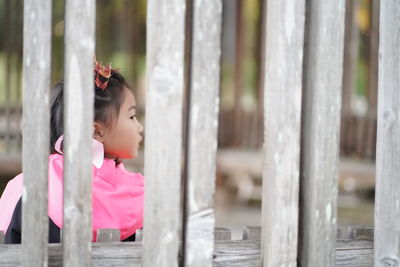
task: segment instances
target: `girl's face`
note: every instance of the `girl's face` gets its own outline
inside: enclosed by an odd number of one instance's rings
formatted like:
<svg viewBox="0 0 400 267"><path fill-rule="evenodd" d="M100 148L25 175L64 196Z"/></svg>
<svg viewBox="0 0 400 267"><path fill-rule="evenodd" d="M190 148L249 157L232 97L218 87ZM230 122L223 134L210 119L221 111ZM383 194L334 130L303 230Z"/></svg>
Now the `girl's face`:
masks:
<svg viewBox="0 0 400 267"><path fill-rule="evenodd" d="M104 146L105 156L109 158L133 158L137 156L139 147L142 140L143 127L136 117L136 103L135 98L131 91L125 88L125 96L118 115L117 121L113 121L112 127L105 127L96 123L95 122L95 127L97 126L102 128L100 141L102 142ZM95 134L96 135L97 129L95 129Z"/></svg>

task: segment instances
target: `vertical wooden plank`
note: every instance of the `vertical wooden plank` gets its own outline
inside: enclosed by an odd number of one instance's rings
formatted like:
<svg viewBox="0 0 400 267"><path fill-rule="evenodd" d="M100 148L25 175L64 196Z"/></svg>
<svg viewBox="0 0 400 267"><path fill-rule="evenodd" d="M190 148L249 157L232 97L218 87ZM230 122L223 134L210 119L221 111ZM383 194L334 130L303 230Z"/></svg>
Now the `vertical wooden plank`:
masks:
<svg viewBox="0 0 400 267"><path fill-rule="evenodd" d="M385 0L380 2L380 29L378 93L378 122L377 143L376 166L376 183L374 229L374 236L375 240L374 251L374 266L395 266L400 264L400 252L399 248L400 240L400 196L399 192L400 184L400 79L399 71L400 67L400 26L399 22L400 12L400 6L398 0Z"/></svg>
<svg viewBox="0 0 400 267"><path fill-rule="evenodd" d="M307 2L307 7L303 86L304 90L303 101L302 127L301 170L300 200L299 257L300 266L335 266L335 253L338 182L339 140L340 126L341 90L343 59L344 33L345 1L330 0L322 1L311 0Z"/></svg>
<svg viewBox="0 0 400 267"><path fill-rule="evenodd" d="M351 1L346 1L345 22L344 52L343 69L342 98L342 114L347 117L351 115L351 103L354 93L355 95L356 77L356 72L358 55L359 37L359 29L357 21L357 13L359 4L359 0L353 0Z"/></svg>
<svg viewBox="0 0 400 267"><path fill-rule="evenodd" d="M212 238L216 241L227 240L231 240L231 232L228 228L220 227L215 227L214 230L214 238ZM213 249L214 245L214 243L212 247ZM186 264L189 266L192 266L188 264ZM213 251L211 252L214 252L214 248ZM206 249L208 249L207 247ZM211 264L210 266L212 266Z"/></svg>
<svg viewBox="0 0 400 267"><path fill-rule="evenodd" d="M23 140L23 147L22 151L23 157L24 188L22 198L22 266L47 266L48 218L48 161L50 108L49 104L51 61L51 0L25 0L24 5L23 80L23 124L22 128Z"/></svg>
<svg viewBox="0 0 400 267"><path fill-rule="evenodd" d="M300 149L301 115L302 75L305 11L305 1L293 0L269 0L267 4L266 21L265 61L264 110L264 160L262 206L262 227L261 258L263 266L296 266L298 231L298 203L299 181Z"/></svg>
<svg viewBox="0 0 400 267"><path fill-rule="evenodd" d="M257 82L256 95L257 101L256 118L255 141L254 147L261 147L263 140L264 118L263 110L264 110L264 82L265 77L263 74L265 71L265 60L263 60L265 57L265 48L266 30L265 32L266 24L266 6L267 4L265 0L259 0L259 17L257 27L257 51L255 51L256 58L257 62Z"/></svg>
<svg viewBox="0 0 400 267"><path fill-rule="evenodd" d="M359 29L357 21L357 9L359 5L359 0L353 0L349 1L346 1L345 22L344 50L342 91L341 114L341 126L340 143L343 154L348 152L349 140L351 136L355 135L356 131L352 130L353 123L349 123L349 122L353 116L351 105L355 92L356 81L359 38Z"/></svg>
<svg viewBox="0 0 400 267"><path fill-rule="evenodd" d="M119 229L98 229L97 232L96 238L96 242L119 242L120 240L120 233Z"/></svg>
<svg viewBox="0 0 400 267"><path fill-rule="evenodd" d="M372 226L362 226L354 225L348 227L348 237L349 239L358 240L374 240L374 230Z"/></svg>
<svg viewBox="0 0 400 267"><path fill-rule="evenodd" d="M262 230L260 226L246 226L242 228L244 229L243 230L242 239L245 240L260 240L261 238L261 230Z"/></svg>
<svg viewBox="0 0 400 267"><path fill-rule="evenodd" d="M65 143L64 176L64 206L63 259L63 266L89 266L91 254L92 226L91 216L92 204L91 184L92 170L91 166L92 146L94 91L93 72L94 66L93 62L95 41L95 1L66 0L65 9L65 50L64 65L65 89L64 131Z"/></svg>
<svg viewBox="0 0 400 267"><path fill-rule="evenodd" d="M236 13L235 18L236 22L235 43L235 53L234 76L234 103L233 108L231 112L233 129L232 128L233 136L231 145L236 146L243 145L243 140L242 136L243 128L243 110L242 106L241 101L243 95L244 77L244 71L245 55L245 24L244 15L245 0L234 0Z"/></svg>
<svg viewBox="0 0 400 267"><path fill-rule="evenodd" d="M10 33L6 35L5 42L5 53L6 51L5 58L6 63L5 89L4 87L5 93L5 100L7 103L5 113L6 121L5 126L6 129L4 138L6 146L6 152L9 153L11 152L10 123L11 122L10 118L11 100L12 74L12 60L13 40L15 29L13 21L13 14L15 1L6 1L5 6L6 14L5 18L7 30L8 28Z"/></svg>
<svg viewBox="0 0 400 267"><path fill-rule="evenodd" d="M4 242L5 237L5 233L2 231L0 231L0 244L3 244Z"/></svg>
<svg viewBox="0 0 400 267"><path fill-rule="evenodd" d="M376 129L377 112L378 90L378 64L379 42L379 28L380 6L380 0L371 0L370 3L370 24L369 47L369 58L368 81L368 98L369 110L367 115L368 123L366 145L365 153L367 158L375 159L376 143L376 135L377 127Z"/></svg>
<svg viewBox="0 0 400 267"><path fill-rule="evenodd" d="M135 233L135 242L138 242L143 240L143 229L137 229Z"/></svg>
<svg viewBox="0 0 400 267"><path fill-rule="evenodd" d="M193 4L193 26L191 72L189 113L188 148L187 196L188 200L186 224L186 231L185 266L202 267L212 266L214 242L214 227L215 221L213 205L213 198L215 191L216 163L217 137L219 102L221 44L222 10L222 0L211 0L205 1L195 0Z"/></svg>
<svg viewBox="0 0 400 267"><path fill-rule="evenodd" d="M378 70L378 63L379 41L379 28L380 6L380 0L370 0L370 10L371 14L370 16L371 24L370 28L369 45L369 59L368 82L368 100L370 109L372 109L372 114L375 114L377 107Z"/></svg>
<svg viewBox="0 0 400 267"><path fill-rule="evenodd" d="M3 231L0 231L0 245L4 243L4 239L5 235Z"/></svg>
<svg viewBox="0 0 400 267"><path fill-rule="evenodd" d="M146 97L145 166L145 191L143 257L143 266L178 266L179 244L181 232L181 157L182 131L182 111L184 60L184 38L185 0L175 0L165 1L149 0L147 14L147 93Z"/></svg>

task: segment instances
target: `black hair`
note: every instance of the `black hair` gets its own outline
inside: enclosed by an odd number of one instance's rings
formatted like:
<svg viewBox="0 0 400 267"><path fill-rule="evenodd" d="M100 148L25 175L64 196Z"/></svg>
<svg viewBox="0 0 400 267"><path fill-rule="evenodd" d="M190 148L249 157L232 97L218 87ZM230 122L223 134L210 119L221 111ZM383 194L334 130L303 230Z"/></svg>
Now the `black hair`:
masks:
<svg viewBox="0 0 400 267"><path fill-rule="evenodd" d="M109 79L107 86L104 90L98 87L94 84L95 91L94 106L94 121L102 123L109 127L113 127L114 118L118 117L120 108L125 97L125 88L130 88L123 76L113 70ZM51 113L50 128L50 150L52 154L57 153L54 148L56 142L61 135L63 135L64 121L63 113L64 107L63 93L64 89L64 82L60 80L52 89Z"/></svg>

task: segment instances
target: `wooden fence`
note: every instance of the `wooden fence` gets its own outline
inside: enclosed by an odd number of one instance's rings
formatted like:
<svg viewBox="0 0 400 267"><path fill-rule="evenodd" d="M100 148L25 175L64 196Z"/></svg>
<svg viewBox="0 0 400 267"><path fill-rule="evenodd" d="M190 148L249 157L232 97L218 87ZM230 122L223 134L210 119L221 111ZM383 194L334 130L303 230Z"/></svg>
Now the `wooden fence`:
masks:
<svg viewBox="0 0 400 267"><path fill-rule="evenodd" d="M261 228L245 230L245 240L220 241L219 236L229 235L226 230L216 229L213 202L217 139L220 43L222 0L195 1L186 8L184 0L148 1L147 74L144 229L142 234L143 242L115 242L91 243L91 232L90 155L92 111L83 108L93 106L93 91L84 89L93 87L92 64L94 48L94 1L66 0L65 71L66 92L64 225L62 243L47 245L48 232L47 211L47 171L50 57L51 0L26 0L24 8L24 124L23 163L24 177L22 245L0 245L0 265L44 266L48 265L81 266L266 266L399 266L400 222L399 177L400 169L400 77L398 73L400 62L400 23L400 7L396 0L381 1L377 162L377 181L374 238L371 242L371 229L351 230L353 238L367 233L369 240L337 239L336 219L339 145L345 1L269 0L266 5L265 76L264 110L265 128L262 223ZM189 65L184 65L185 37L191 39ZM191 15L191 35L185 36L185 15L189 11ZM185 100L188 107L187 123L182 124L182 110ZM189 89L185 95L184 74L188 66ZM116 232L99 231L100 240ZM182 139L187 143L182 151Z"/></svg>

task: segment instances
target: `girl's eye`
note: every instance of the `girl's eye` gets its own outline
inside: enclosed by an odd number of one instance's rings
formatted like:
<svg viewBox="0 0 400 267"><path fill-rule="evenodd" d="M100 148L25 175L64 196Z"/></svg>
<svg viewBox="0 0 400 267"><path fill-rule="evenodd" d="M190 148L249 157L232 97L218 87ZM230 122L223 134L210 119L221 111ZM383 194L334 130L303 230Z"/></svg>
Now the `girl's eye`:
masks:
<svg viewBox="0 0 400 267"><path fill-rule="evenodd" d="M129 118L132 120L136 119L136 115L134 115Z"/></svg>

